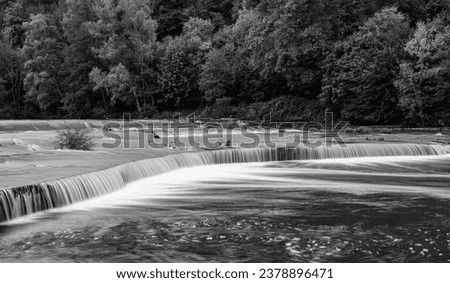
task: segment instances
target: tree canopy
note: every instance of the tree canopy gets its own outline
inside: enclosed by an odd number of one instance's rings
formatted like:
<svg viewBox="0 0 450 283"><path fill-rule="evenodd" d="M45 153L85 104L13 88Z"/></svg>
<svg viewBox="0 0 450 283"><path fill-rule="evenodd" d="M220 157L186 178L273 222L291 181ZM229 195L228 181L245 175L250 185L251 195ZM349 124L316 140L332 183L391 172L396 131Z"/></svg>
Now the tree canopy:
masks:
<svg viewBox="0 0 450 283"><path fill-rule="evenodd" d="M0 1L0 118L102 118L120 116L126 112L138 117L155 117L171 111L192 111L212 117L235 117L245 119L261 119L270 113L281 120L321 120L325 111L332 111L340 118L364 125L378 124L449 125L450 118L450 0L227 0L223 1L201 0L26 0Z"/></svg>

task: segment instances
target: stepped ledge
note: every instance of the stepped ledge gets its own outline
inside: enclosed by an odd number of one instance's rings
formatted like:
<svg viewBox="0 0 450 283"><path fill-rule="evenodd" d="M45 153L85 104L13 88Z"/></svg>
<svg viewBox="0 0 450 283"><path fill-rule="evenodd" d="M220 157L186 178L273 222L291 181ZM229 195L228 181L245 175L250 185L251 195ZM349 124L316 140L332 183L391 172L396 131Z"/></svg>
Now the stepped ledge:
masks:
<svg viewBox="0 0 450 283"><path fill-rule="evenodd" d="M138 149L139 133L130 132L130 141L131 149L126 149L122 147L115 149L106 149L101 147L102 142L109 142L100 130L106 121L6 121L0 121L0 188L8 188L36 184L99 171L132 162L188 152L202 151L202 147L185 149L153 149L148 146L144 149ZM57 131L66 127L75 125L81 123L93 128L95 145L91 151L76 151L54 150L52 143ZM436 139L447 140L447 137L437 137L434 133L430 134L401 132L388 135L377 134L361 135L350 135L344 134L343 139L349 143L376 143L380 144L397 143L432 144L436 144ZM279 144L289 143L289 139L278 138L278 134L273 134L273 140ZM233 142L238 143L247 139L235 133ZM315 140L323 139L323 135L311 136ZM213 142L217 135L210 135Z"/></svg>

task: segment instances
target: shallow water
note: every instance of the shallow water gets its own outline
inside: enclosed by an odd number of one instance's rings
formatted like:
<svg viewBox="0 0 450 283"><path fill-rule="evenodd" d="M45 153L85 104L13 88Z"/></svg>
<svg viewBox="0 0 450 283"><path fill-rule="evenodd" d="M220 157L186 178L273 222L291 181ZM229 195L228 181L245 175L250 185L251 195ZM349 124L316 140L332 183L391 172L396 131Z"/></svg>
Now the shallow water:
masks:
<svg viewBox="0 0 450 283"><path fill-rule="evenodd" d="M412 157L366 158L258 164L235 164L184 169L137 182L116 193L64 208L19 219L0 227L0 261L5 262L446 262L450 261L450 156L433 157Z"/></svg>

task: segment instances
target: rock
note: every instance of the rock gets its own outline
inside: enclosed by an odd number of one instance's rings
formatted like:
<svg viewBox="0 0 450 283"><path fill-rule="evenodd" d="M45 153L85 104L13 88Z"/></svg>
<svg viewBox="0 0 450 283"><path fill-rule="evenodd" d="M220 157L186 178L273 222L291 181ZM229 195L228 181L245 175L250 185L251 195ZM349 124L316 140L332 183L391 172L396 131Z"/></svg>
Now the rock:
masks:
<svg viewBox="0 0 450 283"><path fill-rule="evenodd" d="M13 141L15 145L20 146L24 146L25 144L23 141L17 138L14 138Z"/></svg>
<svg viewBox="0 0 450 283"><path fill-rule="evenodd" d="M42 148L34 144L32 145L28 145L27 150L28 151L42 151Z"/></svg>

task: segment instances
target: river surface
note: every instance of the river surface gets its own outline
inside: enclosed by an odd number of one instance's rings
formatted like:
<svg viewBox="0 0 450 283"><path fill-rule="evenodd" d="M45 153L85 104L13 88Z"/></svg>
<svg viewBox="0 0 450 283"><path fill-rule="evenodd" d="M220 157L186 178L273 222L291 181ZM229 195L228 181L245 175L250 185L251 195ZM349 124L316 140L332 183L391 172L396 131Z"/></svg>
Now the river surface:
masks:
<svg viewBox="0 0 450 283"><path fill-rule="evenodd" d="M183 169L137 182L118 192L67 207L21 218L0 226L0 262L450 262L450 155L429 157L396 157L343 159L312 161L218 165Z"/></svg>

